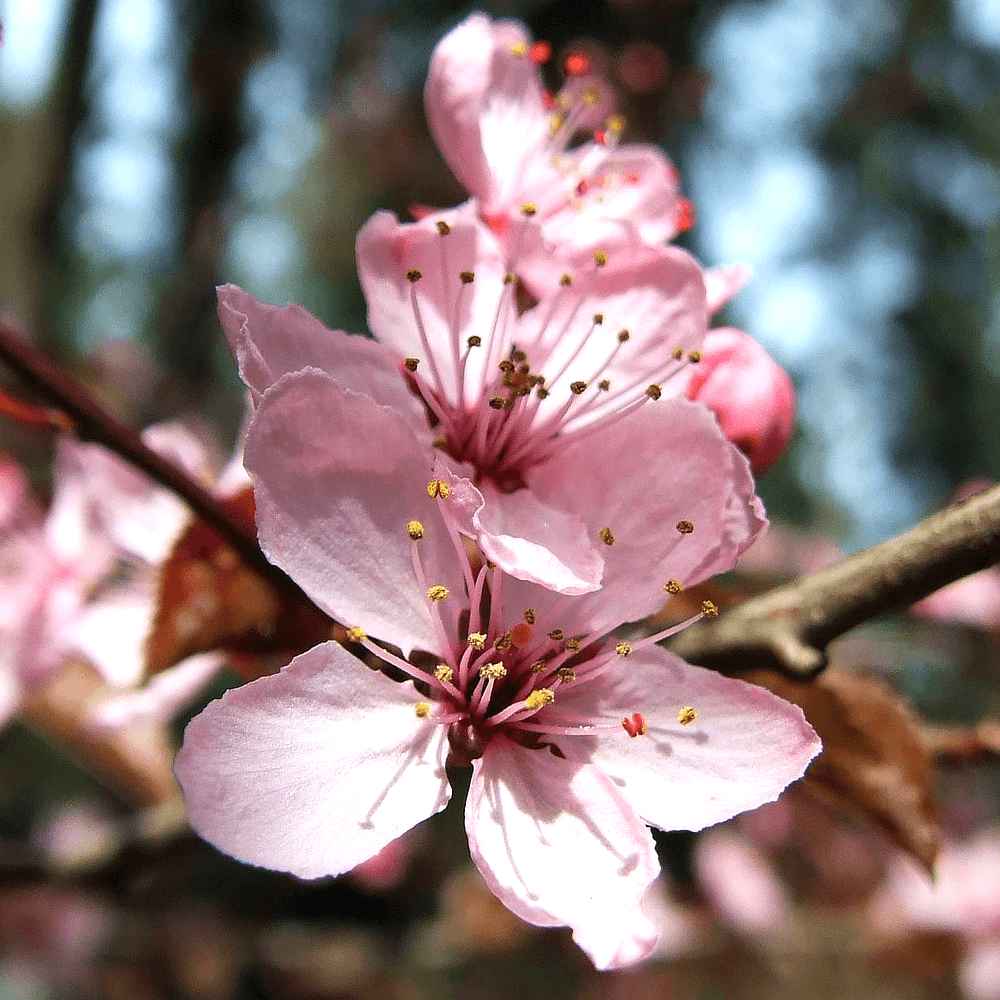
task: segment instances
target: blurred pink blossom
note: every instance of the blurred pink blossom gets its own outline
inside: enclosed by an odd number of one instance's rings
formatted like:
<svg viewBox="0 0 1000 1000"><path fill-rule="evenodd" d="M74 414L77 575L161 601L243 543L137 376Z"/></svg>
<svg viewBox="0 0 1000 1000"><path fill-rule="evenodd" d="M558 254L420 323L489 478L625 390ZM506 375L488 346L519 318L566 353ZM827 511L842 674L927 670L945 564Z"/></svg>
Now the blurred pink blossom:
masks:
<svg viewBox="0 0 1000 1000"><path fill-rule="evenodd" d="M451 794L444 763L474 768L465 816L471 855L490 888L513 913L538 926L567 925L599 969L631 964L650 953L657 933L639 905L658 868L648 823L667 829L699 829L771 799L802 772L820 744L799 710L759 688L688 665L655 644L685 624L628 644L607 636L621 621L645 616L662 604L665 577L696 578L726 550L729 565L753 535L752 503L722 457L730 448L705 410L680 400L658 411L673 429L673 443L651 463L649 446L623 452L618 437L594 437L560 452L549 471L556 489L581 495L581 515L590 527L612 524L619 543L608 547L603 590L571 598L471 561L461 538L485 500L470 482L450 475L439 459L434 473L413 421L314 368L275 380L260 399L247 439L246 464L254 478L260 545L322 608L352 627L348 637L424 688L367 668L337 643L322 643L279 672L228 692L189 724L176 766L193 827L216 846L243 860L310 878L348 871L446 804ZM601 488L581 492L577 473L586 456ZM662 531L687 510L699 530ZM398 656L367 638L369 632L402 651ZM415 663L403 658L416 649L431 654ZM642 493L627 487L642 469Z"/></svg>

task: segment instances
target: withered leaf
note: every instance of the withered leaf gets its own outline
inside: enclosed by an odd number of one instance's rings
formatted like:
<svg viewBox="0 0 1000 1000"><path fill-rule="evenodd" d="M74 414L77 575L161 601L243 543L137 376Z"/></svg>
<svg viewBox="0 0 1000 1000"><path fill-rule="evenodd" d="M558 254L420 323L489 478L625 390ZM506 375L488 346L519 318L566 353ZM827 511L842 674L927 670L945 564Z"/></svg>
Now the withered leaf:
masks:
<svg viewBox="0 0 1000 1000"><path fill-rule="evenodd" d="M148 673L154 674L193 654L213 650L230 652L234 668L250 680L285 660L331 637L333 622L303 595L282 591L248 566L236 551L207 524L199 520L192 523L177 542L161 573L158 606L146 649ZM254 498L250 487L221 502L252 530L254 525ZM263 657L275 660L275 665L265 664Z"/></svg>
<svg viewBox="0 0 1000 1000"><path fill-rule="evenodd" d="M755 670L742 675L743 679L759 685L800 706L823 742L823 751L811 765L803 783L836 806L852 810L879 826L892 840L931 870L939 851L941 836L933 787L934 768L919 727L899 696L874 678L829 669L808 684L799 684L773 671Z"/></svg>

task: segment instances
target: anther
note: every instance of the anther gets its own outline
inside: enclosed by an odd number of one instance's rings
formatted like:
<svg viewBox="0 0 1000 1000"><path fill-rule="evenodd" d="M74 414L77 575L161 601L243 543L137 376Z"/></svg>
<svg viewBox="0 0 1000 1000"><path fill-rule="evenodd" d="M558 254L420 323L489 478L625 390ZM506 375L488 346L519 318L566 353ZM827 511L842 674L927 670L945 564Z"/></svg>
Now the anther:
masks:
<svg viewBox="0 0 1000 1000"><path fill-rule="evenodd" d="M501 410L505 408L507 401L503 396L496 395L489 398L488 404L491 409L497 410Z"/></svg>
<svg viewBox="0 0 1000 1000"><path fill-rule="evenodd" d="M621 723L631 739L646 734L646 723L644 718L641 713L635 712L630 720L628 717L621 719Z"/></svg>
<svg viewBox="0 0 1000 1000"><path fill-rule="evenodd" d="M563 630L559 628L556 628L547 633L548 637L554 641L560 641L564 638L564 634Z"/></svg>
<svg viewBox="0 0 1000 1000"><path fill-rule="evenodd" d="M467 642L470 647L477 651L482 651L485 647L487 636L483 633L474 633L470 633L467 637Z"/></svg>
<svg viewBox="0 0 1000 1000"><path fill-rule="evenodd" d="M462 284L469 284L473 282L475 277L474 271L470 270L463 270L458 273Z"/></svg>
<svg viewBox="0 0 1000 1000"><path fill-rule="evenodd" d="M406 357L403 362L405 368L412 373L417 371L419 364L419 359L412 357Z"/></svg>
<svg viewBox="0 0 1000 1000"><path fill-rule="evenodd" d="M626 119L621 115L616 114L611 116L606 120L605 125L608 130L616 133L620 133L624 131L626 127Z"/></svg>
<svg viewBox="0 0 1000 1000"><path fill-rule="evenodd" d="M511 356L512 360L520 365L527 361L527 354L522 350L516 349L512 351Z"/></svg>
<svg viewBox="0 0 1000 1000"><path fill-rule="evenodd" d="M718 616L719 610L717 606L711 600L706 600L702 602L702 614L706 617L713 618Z"/></svg>
<svg viewBox="0 0 1000 1000"><path fill-rule="evenodd" d="M526 203L521 206L521 212L524 217L533 217L537 212L537 207L531 203Z"/></svg>
<svg viewBox="0 0 1000 1000"><path fill-rule="evenodd" d="M598 312L593 315L593 322L597 325L603 324L604 318L603 313Z"/></svg>
<svg viewBox="0 0 1000 1000"><path fill-rule="evenodd" d="M407 524L407 532L411 540L418 541L424 537L425 531L423 524L418 520L414 519L409 521Z"/></svg>
<svg viewBox="0 0 1000 1000"><path fill-rule="evenodd" d="M467 340L467 347L470 348L477 347L481 346L482 341L481 336L477 335L470 335Z"/></svg>
<svg viewBox="0 0 1000 1000"><path fill-rule="evenodd" d="M606 266L608 258L606 252L602 250L596 250L594 256L595 264L600 267Z"/></svg>
<svg viewBox="0 0 1000 1000"><path fill-rule="evenodd" d="M512 636L510 632L506 632L496 638L493 645L494 649L499 652L504 653L510 650L512 643Z"/></svg>
<svg viewBox="0 0 1000 1000"><path fill-rule="evenodd" d="M453 675L453 670L449 665L442 663L435 668L434 674L437 679L445 683L451 682Z"/></svg>
<svg viewBox="0 0 1000 1000"><path fill-rule="evenodd" d="M441 450L447 449L448 443L447 437L444 435L437 435L432 440L432 447Z"/></svg>
<svg viewBox="0 0 1000 1000"><path fill-rule="evenodd" d="M576 672L574 668L567 666L562 666L557 671L557 675L563 683L570 683L576 680Z"/></svg>
<svg viewBox="0 0 1000 1000"><path fill-rule="evenodd" d="M555 699L554 693L551 689L545 688L534 689L525 699L524 702L525 708L535 711L554 703Z"/></svg>
<svg viewBox="0 0 1000 1000"><path fill-rule="evenodd" d="M439 234L443 236L450 234L451 230L451 226L444 220L438 220L436 223L436 227Z"/></svg>
<svg viewBox="0 0 1000 1000"><path fill-rule="evenodd" d="M600 538L607 546L615 545L616 539L610 527L603 527L598 533Z"/></svg>
<svg viewBox="0 0 1000 1000"><path fill-rule="evenodd" d="M575 638L570 638L565 640L564 645L565 650L572 653L579 652L581 645L580 640Z"/></svg>
<svg viewBox="0 0 1000 1000"><path fill-rule="evenodd" d="M567 273L563 273L560 279L559 284L564 287L572 286L573 281L573 276Z"/></svg>
<svg viewBox="0 0 1000 1000"><path fill-rule="evenodd" d="M698 350L694 350L689 353L688 357L691 363L699 363L702 357L702 352Z"/></svg>
<svg viewBox="0 0 1000 1000"><path fill-rule="evenodd" d="M617 333L617 338L620 343L626 343L630 338L630 332L626 329L622 329Z"/></svg>
<svg viewBox="0 0 1000 1000"><path fill-rule="evenodd" d="M691 706L684 706L679 712L677 718L679 723L684 726L689 725L697 719L699 713Z"/></svg>
<svg viewBox="0 0 1000 1000"><path fill-rule="evenodd" d="M684 518L683 520L678 521L675 527L678 532L683 535L692 533L695 527L693 522Z"/></svg>
<svg viewBox="0 0 1000 1000"><path fill-rule="evenodd" d="M675 348L672 352L672 356L674 360L681 360L683 357L683 350L680 348Z"/></svg>
<svg viewBox="0 0 1000 1000"><path fill-rule="evenodd" d="M566 56L564 63L564 71L567 75L574 76L582 75L588 71L590 67L590 62L589 58L585 53L579 52L572 52Z"/></svg>
<svg viewBox="0 0 1000 1000"><path fill-rule="evenodd" d="M675 579L671 578L663 586L664 591L673 595L680 593L683 589L681 582Z"/></svg>
<svg viewBox="0 0 1000 1000"><path fill-rule="evenodd" d="M517 281L516 276L513 272L507 272L503 275L503 284L506 285L512 284Z"/></svg>
<svg viewBox="0 0 1000 1000"><path fill-rule="evenodd" d="M529 57L536 65L543 65L551 59L552 51L552 45L547 41L543 40L539 40L532 45L529 51Z"/></svg>
<svg viewBox="0 0 1000 1000"><path fill-rule="evenodd" d="M540 386L537 390L536 394L539 399L543 400L547 398L550 394L548 390Z"/></svg>
<svg viewBox="0 0 1000 1000"><path fill-rule="evenodd" d="M446 586L438 584L430 587L427 591L427 598L431 601L435 603L442 601L448 597L450 592Z"/></svg>
<svg viewBox="0 0 1000 1000"><path fill-rule="evenodd" d="M617 644L615 648L615 653L621 657L626 657L632 654L632 647L628 642L622 641Z"/></svg>
<svg viewBox="0 0 1000 1000"><path fill-rule="evenodd" d="M513 373L515 369L514 363L509 359L503 359L497 365L498 369L508 374Z"/></svg>
<svg viewBox="0 0 1000 1000"><path fill-rule="evenodd" d="M426 718L430 712L431 708L429 702L421 701L416 703L414 707L415 713L418 718Z"/></svg>
<svg viewBox="0 0 1000 1000"><path fill-rule="evenodd" d="M418 269L414 268L407 271L406 273L406 277L409 282L414 283L418 281L422 278L422 272Z"/></svg>
<svg viewBox="0 0 1000 1000"><path fill-rule="evenodd" d="M524 622L529 625L533 625L536 624L537 618L537 614L535 608L530 607L525 610L523 616Z"/></svg>
<svg viewBox="0 0 1000 1000"><path fill-rule="evenodd" d="M601 91L596 87L591 85L585 88L581 95L582 102L588 107L594 107L601 101Z"/></svg>
<svg viewBox="0 0 1000 1000"><path fill-rule="evenodd" d="M598 388L603 391L609 391L611 384L609 379L602 379L598 384Z"/></svg>
<svg viewBox="0 0 1000 1000"><path fill-rule="evenodd" d="M535 674L539 674L545 671L548 665L547 661L543 659L539 659L531 664L530 671Z"/></svg>
<svg viewBox="0 0 1000 1000"><path fill-rule="evenodd" d="M505 666L501 663L489 663L485 665L479 670L479 674L483 679L496 681L501 679L506 676L507 671Z"/></svg>
<svg viewBox="0 0 1000 1000"><path fill-rule="evenodd" d="M584 393L588 387L588 383L584 381L575 381L570 384L570 391L576 395L580 395Z"/></svg>
<svg viewBox="0 0 1000 1000"><path fill-rule="evenodd" d="M509 47L510 54L518 58L523 57L528 53L528 48L524 43L518 42L516 43L512 43Z"/></svg>
<svg viewBox="0 0 1000 1000"><path fill-rule="evenodd" d="M438 479L432 479L428 482L426 490L428 497L432 499L440 498L445 500L449 497L451 490L450 485L445 481Z"/></svg>
<svg viewBox="0 0 1000 1000"><path fill-rule="evenodd" d="M365 632L360 626L354 626L347 629L347 638L352 642L363 642L367 637Z"/></svg>

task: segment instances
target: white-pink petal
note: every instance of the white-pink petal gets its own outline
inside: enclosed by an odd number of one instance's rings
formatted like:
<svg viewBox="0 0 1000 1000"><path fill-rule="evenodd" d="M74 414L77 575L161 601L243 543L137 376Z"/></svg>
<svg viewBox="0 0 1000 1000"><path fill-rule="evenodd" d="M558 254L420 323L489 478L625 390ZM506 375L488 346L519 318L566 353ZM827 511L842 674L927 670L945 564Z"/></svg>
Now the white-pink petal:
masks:
<svg viewBox="0 0 1000 1000"><path fill-rule="evenodd" d="M496 737L489 745L483 758L475 763L466 810L466 824L472 857L491 890L514 914L539 926L570 926L575 940L600 970L631 964L652 952L657 939L656 927L641 913L641 900L659 870L652 838L613 782L596 768L557 757L547 751L523 748L504 737Z"/></svg>
<svg viewBox="0 0 1000 1000"><path fill-rule="evenodd" d="M343 873L371 857L407 830L444 807L451 793L444 766L447 745L444 728L415 713L420 697L410 682L398 684L369 669L332 641L316 647L293 660L282 672L231 690L189 723L175 769L184 792L192 826L200 835L226 853L247 862L309 878Z"/></svg>

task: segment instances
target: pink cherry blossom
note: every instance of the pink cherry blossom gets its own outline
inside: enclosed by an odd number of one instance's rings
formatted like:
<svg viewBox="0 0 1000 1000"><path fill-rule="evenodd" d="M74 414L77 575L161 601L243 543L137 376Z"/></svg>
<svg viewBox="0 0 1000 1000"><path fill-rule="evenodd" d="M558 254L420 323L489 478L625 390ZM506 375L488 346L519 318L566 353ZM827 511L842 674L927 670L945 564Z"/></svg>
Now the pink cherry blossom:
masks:
<svg viewBox="0 0 1000 1000"><path fill-rule="evenodd" d="M749 458L755 472L763 472L779 459L792 437L795 419L795 391L789 376L751 336L736 328L720 328L709 331L704 342L701 361L694 372L688 387L688 397L707 405L716 415L727 438L739 446Z"/></svg>
<svg viewBox="0 0 1000 1000"><path fill-rule="evenodd" d="M347 872L445 805L451 793L445 764L473 767L465 817L472 857L490 888L513 913L538 926L571 926L575 940L601 969L629 964L651 953L657 935L640 904L658 869L647 823L668 829L699 829L774 798L803 771L820 746L800 711L761 689L688 665L655 644L668 633L625 642L608 636L622 621L649 615L683 581L718 560L718 534L745 538L751 531L739 477L722 457L730 450L707 411L680 399L656 413L676 430L674 446L651 465L649 451L619 455L617 431L566 447L550 475L574 490L573 468L591 451L598 482L585 517L606 540L605 588L570 598L469 558L461 534L484 504L483 493L428 454L411 420L315 368L281 376L260 398L246 445L246 464L254 480L261 546L319 605L352 627L348 637L402 681L366 666L337 643L324 643L296 658L279 673L230 691L189 724L176 766L194 828L219 848L243 860L310 878Z"/></svg>
<svg viewBox="0 0 1000 1000"><path fill-rule="evenodd" d="M485 555L512 575L576 595L598 589L604 571L604 545L586 530L579 508L593 503L592 485L606 479L606 470L595 468L591 450L579 448L572 491L547 472L568 449L616 429L616 455L646 450L654 462L678 443L676 426L650 419L660 397L683 396L705 331L705 289L697 264L684 252L668 247L639 247L626 259L591 264L532 307L521 312L500 246L468 206L414 223L401 225L391 213L377 212L358 236L358 265L369 308L369 324L379 343L331 331L295 305L280 309L262 304L232 285L219 288L219 315L255 400L282 375L312 365L329 373L339 383L405 415L414 428L429 463L436 447L456 473L471 478L489 502L474 518L472 530ZM752 497L752 481L740 472L746 498ZM743 465L736 453L725 458L727 468Z"/></svg>
<svg viewBox="0 0 1000 1000"><path fill-rule="evenodd" d="M580 266L599 247L611 252L633 242L662 243L689 226L690 206L680 195L678 171L654 145L619 143L625 122L619 115L607 115L611 101L606 83L598 79L571 76L565 89L553 97L545 92L536 60L540 45L534 47L524 25L513 21L493 21L484 14L472 14L439 42L432 57L424 95L429 126L446 162L478 203L484 217L510 248L516 236L522 205L534 206L545 242L558 250L559 260ZM545 254L532 254L518 270L532 288L561 273L550 266ZM591 131L593 138L571 149L570 143L584 131Z"/></svg>

